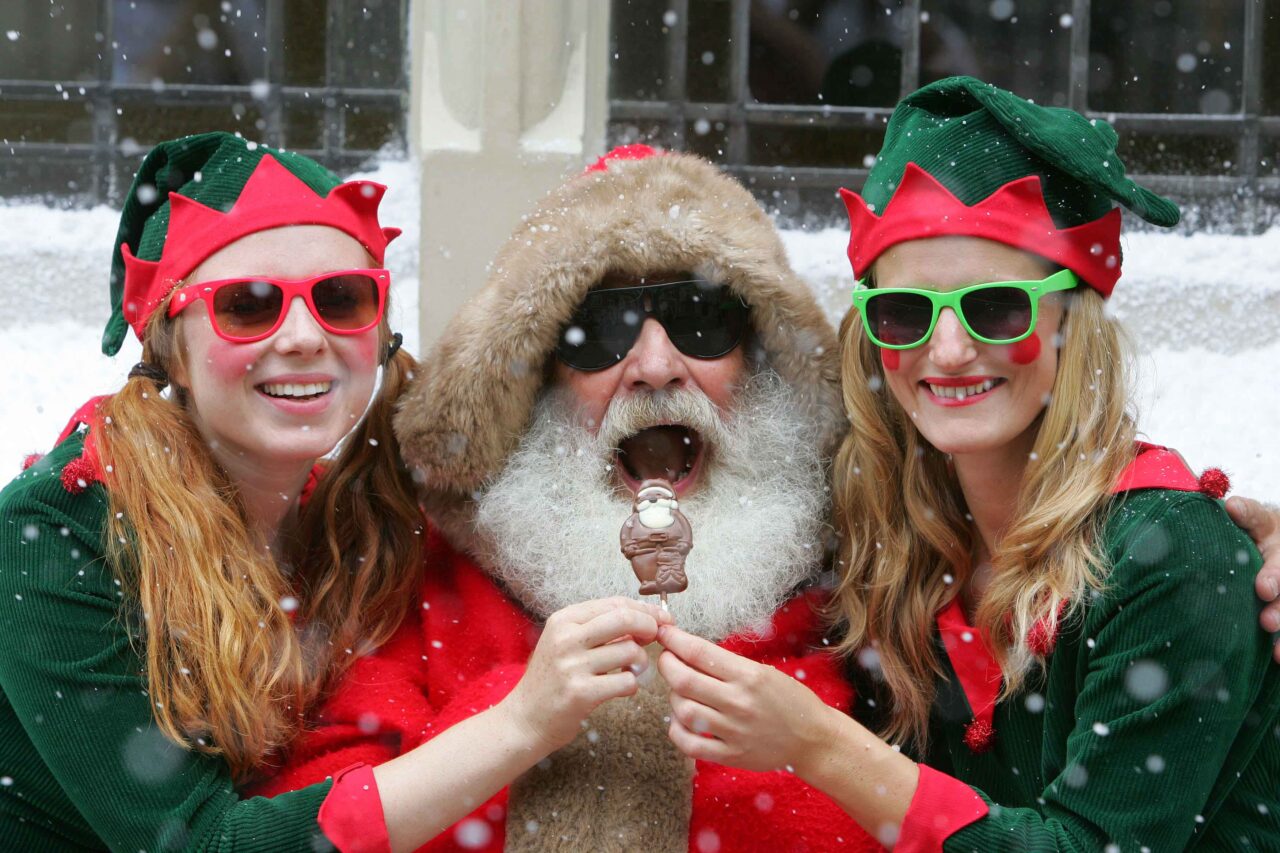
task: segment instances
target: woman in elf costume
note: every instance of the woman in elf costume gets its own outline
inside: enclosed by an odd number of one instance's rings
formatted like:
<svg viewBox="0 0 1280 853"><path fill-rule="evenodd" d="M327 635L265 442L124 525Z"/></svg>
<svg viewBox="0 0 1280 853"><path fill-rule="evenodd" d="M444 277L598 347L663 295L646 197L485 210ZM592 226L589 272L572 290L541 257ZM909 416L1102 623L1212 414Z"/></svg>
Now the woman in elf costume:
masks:
<svg viewBox="0 0 1280 853"><path fill-rule="evenodd" d="M420 583L422 519L389 422L394 405L414 364L385 320L390 279L383 252L398 230L380 227L376 212L385 187L364 181L346 183L305 157L212 132L161 144L144 160L124 209L113 262L112 310L102 349L114 355L130 327L143 342L143 358L120 391L82 406L51 453L31 463L0 498L0 850L171 849L232 850L413 849L449 825L576 734L582 721L599 702L637 689L632 670L665 617L654 607L620 600L576 605L552 615L523 679L505 701L377 769L354 764L322 782L280 796L239 799L234 786L269 771L325 693L357 657L393 635ZM335 459L319 464L346 437Z"/></svg>
<svg viewBox="0 0 1280 853"><path fill-rule="evenodd" d="M844 395L853 428L835 462L835 488L843 537L839 615L848 630L843 645L871 675L863 679L864 724L824 708L801 686L716 651L670 626L658 632L668 651L659 664L674 693L672 738L691 756L755 769L788 765L898 851L1280 849L1280 674L1270 665L1271 641L1256 629L1258 552L1216 501L1227 486L1219 471L1196 478L1175 452L1136 441L1118 332L1104 308L1121 271L1120 204L1157 226L1177 223L1177 207L1126 179L1112 128L1068 110L1043 108L970 77L927 85L899 104L861 197L845 192L852 223L849 254L859 286L842 330Z"/></svg>

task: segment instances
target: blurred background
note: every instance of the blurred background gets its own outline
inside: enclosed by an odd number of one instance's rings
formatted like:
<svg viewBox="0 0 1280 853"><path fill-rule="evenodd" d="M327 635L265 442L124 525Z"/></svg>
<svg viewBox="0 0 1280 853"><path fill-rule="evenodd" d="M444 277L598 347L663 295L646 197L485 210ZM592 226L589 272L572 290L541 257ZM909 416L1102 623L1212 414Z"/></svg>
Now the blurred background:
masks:
<svg viewBox="0 0 1280 853"><path fill-rule="evenodd" d="M643 141L694 151L732 169L787 223L828 224L839 219L831 187L858 185L879 143L887 113L900 96L924 83L953 74L973 74L1044 104L1068 106L1112 121L1122 133L1125 161L1152 186L1198 204L1190 225L1257 232L1272 223L1280 193L1280 0L594 0L595 15L607 6L607 142ZM343 171L380 154L409 154L410 90L414 87L408 0L21 0L0 8L0 137L8 149L0 174L0 194L77 205L120 202L140 152L158 140L215 126L306 152ZM417 14L437 18L473 9L473 17L557 16L571 3L537 2L423 2ZM529 74L541 46L523 42L532 55L520 69Z"/></svg>

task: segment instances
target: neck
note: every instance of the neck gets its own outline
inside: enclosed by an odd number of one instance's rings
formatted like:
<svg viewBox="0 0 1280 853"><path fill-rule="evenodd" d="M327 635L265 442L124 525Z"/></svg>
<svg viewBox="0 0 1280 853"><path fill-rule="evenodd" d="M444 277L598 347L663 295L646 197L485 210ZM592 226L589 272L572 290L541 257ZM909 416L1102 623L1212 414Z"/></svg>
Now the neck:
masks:
<svg viewBox="0 0 1280 853"><path fill-rule="evenodd" d="M252 529L271 551L276 551L282 537L297 520L299 497L316 460L281 460L265 465L262 460L224 452L215 447L214 454L215 458L238 488Z"/></svg>
<svg viewBox="0 0 1280 853"><path fill-rule="evenodd" d="M988 581L991 568L990 557L996 553L1000 541L1013 519L1018 494L1038 430L1033 426L1015 440L997 449L953 455L953 466L980 541L975 558L975 572L968 585L967 598L976 605Z"/></svg>

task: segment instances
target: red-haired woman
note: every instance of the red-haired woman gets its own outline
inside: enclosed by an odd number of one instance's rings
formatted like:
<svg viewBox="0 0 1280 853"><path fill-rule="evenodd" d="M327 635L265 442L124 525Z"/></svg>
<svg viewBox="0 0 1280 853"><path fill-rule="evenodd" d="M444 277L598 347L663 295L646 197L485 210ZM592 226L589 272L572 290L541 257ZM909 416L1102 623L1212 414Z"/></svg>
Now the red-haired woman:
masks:
<svg viewBox="0 0 1280 853"><path fill-rule="evenodd" d="M114 355L130 326L143 342L143 358L121 390L83 406L55 449L0 493L0 813L0 847L13 850L168 849L311 851L327 840L342 849L413 849L573 737L594 705L637 688L632 670L665 617L656 608L624 601L586 602L553 615L524 678L506 701L375 770L358 764L320 784L271 798L239 799L234 785L256 777L292 741L324 694L358 656L392 637L420 583L422 520L389 423L394 403L414 364L386 323L390 276L382 263L386 245L398 232L378 225L379 184L341 181L306 157L211 133L162 143L143 162L123 212L113 268L112 313L102 348Z"/></svg>

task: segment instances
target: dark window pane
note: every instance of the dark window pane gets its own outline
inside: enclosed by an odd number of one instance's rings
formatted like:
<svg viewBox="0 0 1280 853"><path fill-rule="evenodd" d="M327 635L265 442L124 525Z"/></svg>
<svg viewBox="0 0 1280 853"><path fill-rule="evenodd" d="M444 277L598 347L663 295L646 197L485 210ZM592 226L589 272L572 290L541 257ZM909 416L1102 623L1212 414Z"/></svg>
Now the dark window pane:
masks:
<svg viewBox="0 0 1280 853"><path fill-rule="evenodd" d="M686 149L714 161L723 160L728 146L728 130L726 122L700 118L687 124L685 130Z"/></svg>
<svg viewBox="0 0 1280 853"><path fill-rule="evenodd" d="M1262 112L1271 115L1280 115L1280 0L1266 0L1261 17L1263 32L1261 56L1262 56Z"/></svg>
<svg viewBox="0 0 1280 853"><path fill-rule="evenodd" d="M265 0L237 0L233 3L222 0L111 0L114 17L113 62L113 80L126 83L146 83L150 82L243 85L266 79Z"/></svg>
<svg viewBox="0 0 1280 853"><path fill-rule="evenodd" d="M882 145L883 127L852 127L758 126L749 129L748 162L773 165L830 167L851 169L864 168L870 164Z"/></svg>
<svg viewBox="0 0 1280 853"><path fill-rule="evenodd" d="M345 130L343 146L350 149L376 151L397 136L401 121L402 110L397 106L377 106L355 104L345 109Z"/></svg>
<svg viewBox="0 0 1280 853"><path fill-rule="evenodd" d="M687 100L695 102L727 102L730 98L730 81L732 57L731 30L731 3L727 0L701 0L690 4L690 22L686 63L687 73Z"/></svg>
<svg viewBox="0 0 1280 853"><path fill-rule="evenodd" d="M337 71L344 86L363 88L391 88L401 86L403 81L404 47L405 37L402 32L401 6L398 0L361 0L361 2L344 4L345 20L340 22L339 69L330 69L331 80Z"/></svg>
<svg viewBox="0 0 1280 853"><path fill-rule="evenodd" d="M834 105L891 106L899 97L903 31L907 24L900 0L776 0L751 4L751 25L749 85L752 96L760 102L802 104L822 103Z"/></svg>
<svg viewBox="0 0 1280 853"><path fill-rule="evenodd" d="M323 104L317 101L294 101L286 106L284 113L284 146L292 149L303 150L322 148L324 143L325 111Z"/></svg>
<svg viewBox="0 0 1280 853"><path fill-rule="evenodd" d="M88 156L50 157L37 155L25 158L10 158L0 170L0 197L40 198L48 202L71 203L89 205L97 200L95 166Z"/></svg>
<svg viewBox="0 0 1280 853"><path fill-rule="evenodd" d="M265 125L257 106L249 102L229 105L139 103L122 108L118 121L118 134L123 148L128 149L136 146L138 155L144 153L144 149L161 141L188 134L216 130L239 132L249 138L261 138Z"/></svg>
<svg viewBox="0 0 1280 853"><path fill-rule="evenodd" d="M922 84L958 74L975 76L1044 105L1066 106L1068 97L1070 36L1073 23L1070 0L1002 0L965 4L935 0L927 0L922 4L920 79Z"/></svg>
<svg viewBox="0 0 1280 853"><path fill-rule="evenodd" d="M1139 112L1203 113L1214 114L1238 112L1241 108L1245 0L1199 0L1193 3L1158 0L1152 3L1133 3L1126 0L1096 0L1093 5L1090 38L1089 107L1096 110Z"/></svg>
<svg viewBox="0 0 1280 853"><path fill-rule="evenodd" d="M1133 174L1182 175L1238 175L1241 167L1237 164L1238 140L1234 135L1173 134L1165 132L1134 132L1121 129L1118 150L1128 172Z"/></svg>
<svg viewBox="0 0 1280 853"><path fill-rule="evenodd" d="M11 141L25 142L92 143L93 125L93 114L92 105L84 99L45 101L9 98L0 114L0 138Z"/></svg>
<svg viewBox="0 0 1280 853"><path fill-rule="evenodd" d="M627 100L656 100L662 97L665 78L666 60L671 28L677 23L675 12L668 11L666 4L625 0L614 0L610 22L611 32L610 97Z"/></svg>
<svg viewBox="0 0 1280 853"><path fill-rule="evenodd" d="M0 7L0 78L27 80L85 81L97 78L103 38L97 27L98 12L94 2L30 2L26 0L6 0Z"/></svg>
<svg viewBox="0 0 1280 853"><path fill-rule="evenodd" d="M323 86L325 82L326 38L326 15L314 0L284 0L283 45L284 83L291 86Z"/></svg>

